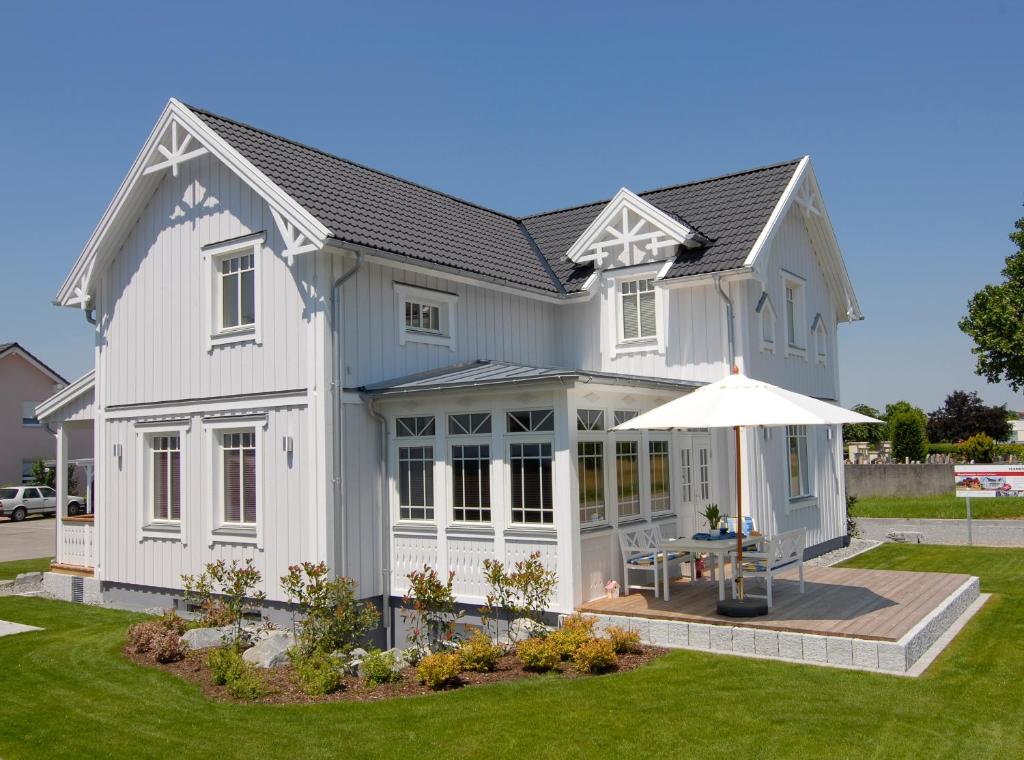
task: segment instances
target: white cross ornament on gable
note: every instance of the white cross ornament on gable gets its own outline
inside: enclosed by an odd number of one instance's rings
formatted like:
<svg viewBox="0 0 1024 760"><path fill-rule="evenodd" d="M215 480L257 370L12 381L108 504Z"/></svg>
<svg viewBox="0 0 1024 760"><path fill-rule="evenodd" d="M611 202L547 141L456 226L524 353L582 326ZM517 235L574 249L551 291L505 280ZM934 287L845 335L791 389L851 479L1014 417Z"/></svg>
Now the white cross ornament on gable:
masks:
<svg viewBox="0 0 1024 760"><path fill-rule="evenodd" d="M164 134L164 141L169 137L170 147L164 145L162 141L156 145L153 156L159 153L164 159L149 165L143 170L143 174L150 174L170 168L174 177L179 175L179 165L193 158L203 155L208 152L207 148L200 145L189 150L194 138L173 118Z"/></svg>
<svg viewBox="0 0 1024 760"><path fill-rule="evenodd" d="M614 251L627 256L635 245L647 253L656 254L661 248L680 246L680 241L669 236L667 232L653 224L647 219L640 216L624 206L615 222L606 226L604 231L608 237L598 241L589 246L588 250L601 257Z"/></svg>

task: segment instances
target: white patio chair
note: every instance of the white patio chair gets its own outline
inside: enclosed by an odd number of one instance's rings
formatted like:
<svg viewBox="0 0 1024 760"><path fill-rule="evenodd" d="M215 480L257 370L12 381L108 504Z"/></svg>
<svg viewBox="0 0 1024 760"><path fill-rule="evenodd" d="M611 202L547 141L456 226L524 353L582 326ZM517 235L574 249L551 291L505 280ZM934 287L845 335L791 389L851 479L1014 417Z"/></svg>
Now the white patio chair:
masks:
<svg viewBox="0 0 1024 760"><path fill-rule="evenodd" d="M628 596L631 588L654 591L655 597L660 598L659 572L669 573L669 567L689 562L692 581L695 576L695 558L689 553L669 552L667 556L659 550L662 540L659 526L645 526L630 530L619 531L619 539L623 560L623 586ZM629 571L653 572L653 586L642 586L630 583Z"/></svg>
<svg viewBox="0 0 1024 760"><path fill-rule="evenodd" d="M738 571L745 578L764 578L766 583L766 599L769 610L773 605L773 577L783 570L793 567L798 568L800 593L804 593L803 559L806 539L806 528L800 528L795 530L784 532L766 541L764 551L744 551L742 565L736 568L736 552L730 553L734 570L734 579ZM732 597L736 599L736 584L732 583ZM748 596L762 596L747 593Z"/></svg>

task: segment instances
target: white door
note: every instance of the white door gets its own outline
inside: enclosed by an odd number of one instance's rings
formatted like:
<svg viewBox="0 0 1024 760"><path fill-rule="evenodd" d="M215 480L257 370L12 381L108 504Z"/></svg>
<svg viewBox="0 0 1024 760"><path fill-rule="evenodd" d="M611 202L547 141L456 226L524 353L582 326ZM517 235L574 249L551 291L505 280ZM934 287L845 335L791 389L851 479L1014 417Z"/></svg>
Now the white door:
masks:
<svg viewBox="0 0 1024 760"><path fill-rule="evenodd" d="M692 532L707 529L706 521L700 515L710 503L715 502L711 436L707 433L683 433L680 437L680 462L681 466L680 501L681 513L687 526L686 530Z"/></svg>

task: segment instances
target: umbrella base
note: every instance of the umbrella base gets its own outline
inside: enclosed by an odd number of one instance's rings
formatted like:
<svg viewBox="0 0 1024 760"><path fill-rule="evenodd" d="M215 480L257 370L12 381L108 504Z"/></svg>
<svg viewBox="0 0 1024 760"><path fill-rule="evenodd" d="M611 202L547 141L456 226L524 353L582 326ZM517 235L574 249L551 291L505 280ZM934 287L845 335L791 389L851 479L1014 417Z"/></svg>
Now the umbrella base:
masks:
<svg viewBox="0 0 1024 760"><path fill-rule="evenodd" d="M743 599L729 599L718 601L717 606L718 613L727 617L744 618L762 616L768 614L767 600L747 597Z"/></svg>

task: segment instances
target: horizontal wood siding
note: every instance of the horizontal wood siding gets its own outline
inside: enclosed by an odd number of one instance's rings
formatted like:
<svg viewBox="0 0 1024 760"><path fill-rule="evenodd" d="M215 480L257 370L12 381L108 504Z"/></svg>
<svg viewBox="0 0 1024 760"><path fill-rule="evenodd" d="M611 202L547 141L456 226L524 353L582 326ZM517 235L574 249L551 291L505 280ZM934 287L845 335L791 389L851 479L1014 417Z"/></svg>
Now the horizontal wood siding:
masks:
<svg viewBox="0 0 1024 760"><path fill-rule="evenodd" d="M208 155L183 164L178 178L167 173L110 267L102 274L98 304L101 332L98 373L101 378L99 402L103 406L303 388L307 382L306 350L308 310L300 283L309 280L318 259L314 256L297 257L292 269L279 254L284 248L267 205L228 169ZM201 246L265 230L267 242L258 260L260 289L257 306L263 345L248 343L226 345L207 350L212 320L204 307L205 289L212 288L202 259Z"/></svg>

